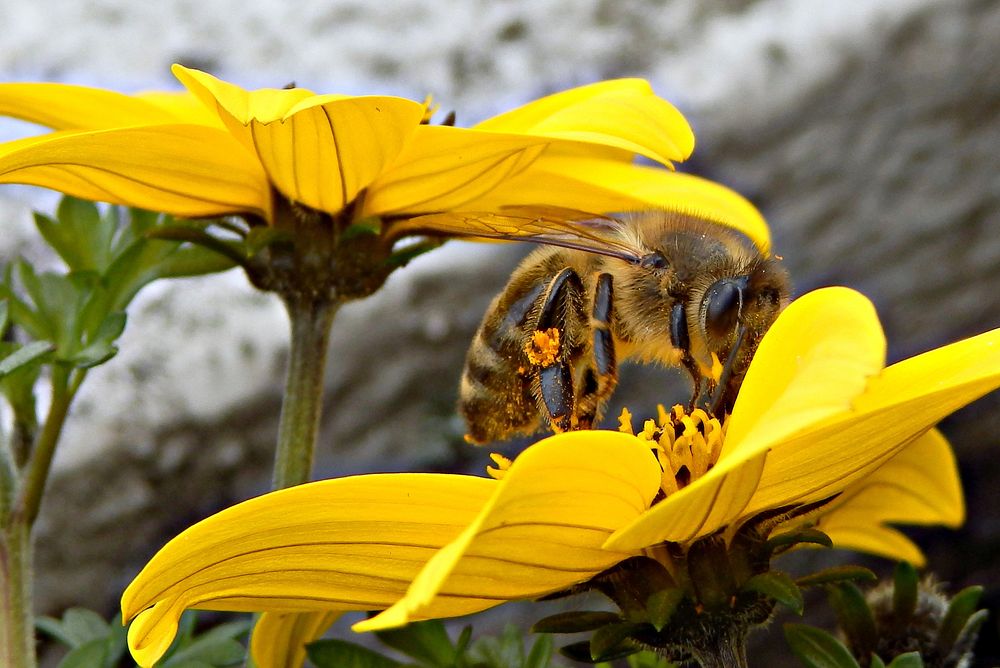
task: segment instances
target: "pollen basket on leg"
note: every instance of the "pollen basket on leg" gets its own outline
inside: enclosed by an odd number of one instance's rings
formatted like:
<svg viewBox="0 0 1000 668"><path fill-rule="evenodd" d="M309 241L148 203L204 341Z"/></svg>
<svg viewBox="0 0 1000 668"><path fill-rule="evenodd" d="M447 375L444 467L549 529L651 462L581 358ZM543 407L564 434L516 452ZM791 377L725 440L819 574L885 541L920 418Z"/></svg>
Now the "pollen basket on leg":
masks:
<svg viewBox="0 0 1000 668"><path fill-rule="evenodd" d="M552 365L558 357L560 342L560 334L558 329L553 327L544 331L536 330L525 346L525 352L530 363L535 366L546 367Z"/></svg>
<svg viewBox="0 0 1000 668"><path fill-rule="evenodd" d="M637 433L632 430L631 414L624 408L619 419L620 424L619 431L633 433L642 440L648 442L663 471L661 487L664 494L668 495L688 485L702 476L714 466L721 452L725 434L725 427L718 419L699 408L688 414L683 406L676 404L669 413L659 405L657 420L646 420L641 431Z"/></svg>

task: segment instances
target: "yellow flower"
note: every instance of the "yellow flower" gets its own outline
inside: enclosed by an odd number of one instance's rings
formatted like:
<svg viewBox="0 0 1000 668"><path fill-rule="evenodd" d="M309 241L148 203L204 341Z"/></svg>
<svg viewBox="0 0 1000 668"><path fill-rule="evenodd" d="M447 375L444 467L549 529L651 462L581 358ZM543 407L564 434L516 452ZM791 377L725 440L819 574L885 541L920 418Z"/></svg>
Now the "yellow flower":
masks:
<svg viewBox="0 0 1000 668"><path fill-rule="evenodd" d="M577 431L550 437L526 449L497 479L441 474L382 474L321 481L265 495L237 505L195 525L167 544L130 585L122 599L123 619L135 619L129 633L129 647L141 665L151 665L171 643L180 613L187 607L227 610L324 613L347 610L385 610L377 616L354 625L358 631L385 628L415 620L473 613L509 600L535 597L567 588L636 555L656 556L666 542L685 548L706 536L731 537L742 524L770 510L811 507L808 520L830 535L835 545L920 562L920 550L888 523L959 525L965 516L953 453L933 425L957 408L1000 386L1000 329L883 368L886 344L873 307L865 297L842 287L811 292L791 304L764 337L725 427L705 415L675 415L680 426L666 437L654 422L637 436L609 431Z"/></svg>
<svg viewBox="0 0 1000 668"><path fill-rule="evenodd" d="M427 105L399 97L322 95L301 88L248 90L176 64L172 70L187 92L129 95L78 86L42 83L0 84L0 113L54 128L54 132L0 144L0 182L38 185L81 197L192 217L240 214L272 223L283 214L277 198L349 221L376 216L388 221L444 212L496 212L510 205L550 205L600 213L646 206L691 210L744 230L763 247L768 245L767 228L755 208L728 188L697 177L629 164L637 154L666 166L689 157L695 141L683 116L639 78L606 81L554 94L467 128L427 125Z"/></svg>

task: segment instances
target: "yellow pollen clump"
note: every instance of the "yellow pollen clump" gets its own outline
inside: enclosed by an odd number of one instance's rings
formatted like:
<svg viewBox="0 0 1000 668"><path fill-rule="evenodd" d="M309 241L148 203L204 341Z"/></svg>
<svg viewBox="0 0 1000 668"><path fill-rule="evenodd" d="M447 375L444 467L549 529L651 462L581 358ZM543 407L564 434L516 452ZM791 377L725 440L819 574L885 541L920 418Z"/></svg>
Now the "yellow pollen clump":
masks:
<svg viewBox="0 0 1000 668"><path fill-rule="evenodd" d="M558 357L560 341L559 329L555 328L550 328L544 331L536 330L529 341L525 345L525 352L531 365L546 367L553 364Z"/></svg>
<svg viewBox="0 0 1000 668"><path fill-rule="evenodd" d="M491 453L490 456L496 467L487 466L486 471L493 479L500 480L505 476L505 474L512 464L512 460L498 453Z"/></svg>
<svg viewBox="0 0 1000 668"><path fill-rule="evenodd" d="M657 420L646 420L641 433L635 434L632 428L630 412L623 410L619 420L619 431L635 435L640 439L651 444L663 472L661 484L662 491L668 495L686 486L706 473L716 462L721 451L725 433L725 428L718 419L699 408L688 414L682 405L675 405L669 413L660 405L657 411Z"/></svg>

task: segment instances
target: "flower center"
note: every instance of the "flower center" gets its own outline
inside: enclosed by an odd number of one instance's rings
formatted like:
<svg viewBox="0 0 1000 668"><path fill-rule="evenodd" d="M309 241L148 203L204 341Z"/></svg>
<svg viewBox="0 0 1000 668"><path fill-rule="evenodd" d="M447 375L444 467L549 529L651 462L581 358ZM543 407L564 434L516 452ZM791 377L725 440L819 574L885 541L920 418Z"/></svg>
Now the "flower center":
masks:
<svg viewBox="0 0 1000 668"><path fill-rule="evenodd" d="M688 414L682 405L676 405L669 412L660 404L657 408L658 416L656 420L650 419L645 421L642 431L636 434L632 427L632 415L624 408L619 419L619 431L633 435L648 442L662 469L661 488L665 496L678 491L703 475L715 465L721 451L726 429L719 419L698 408Z"/></svg>

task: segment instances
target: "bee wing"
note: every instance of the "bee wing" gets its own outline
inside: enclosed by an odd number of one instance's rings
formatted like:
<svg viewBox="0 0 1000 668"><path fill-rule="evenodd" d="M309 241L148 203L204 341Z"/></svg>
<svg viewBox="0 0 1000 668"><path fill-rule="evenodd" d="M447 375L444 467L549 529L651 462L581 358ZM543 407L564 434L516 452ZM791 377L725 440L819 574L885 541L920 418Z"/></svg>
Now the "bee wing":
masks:
<svg viewBox="0 0 1000 668"><path fill-rule="evenodd" d="M616 218L568 208L548 206L510 206L499 212L444 212L414 217L392 225L390 234L394 238L411 235L444 236L513 241L525 241L586 251L636 262L642 258L642 251L630 240L635 236L628 233L628 226Z"/></svg>

